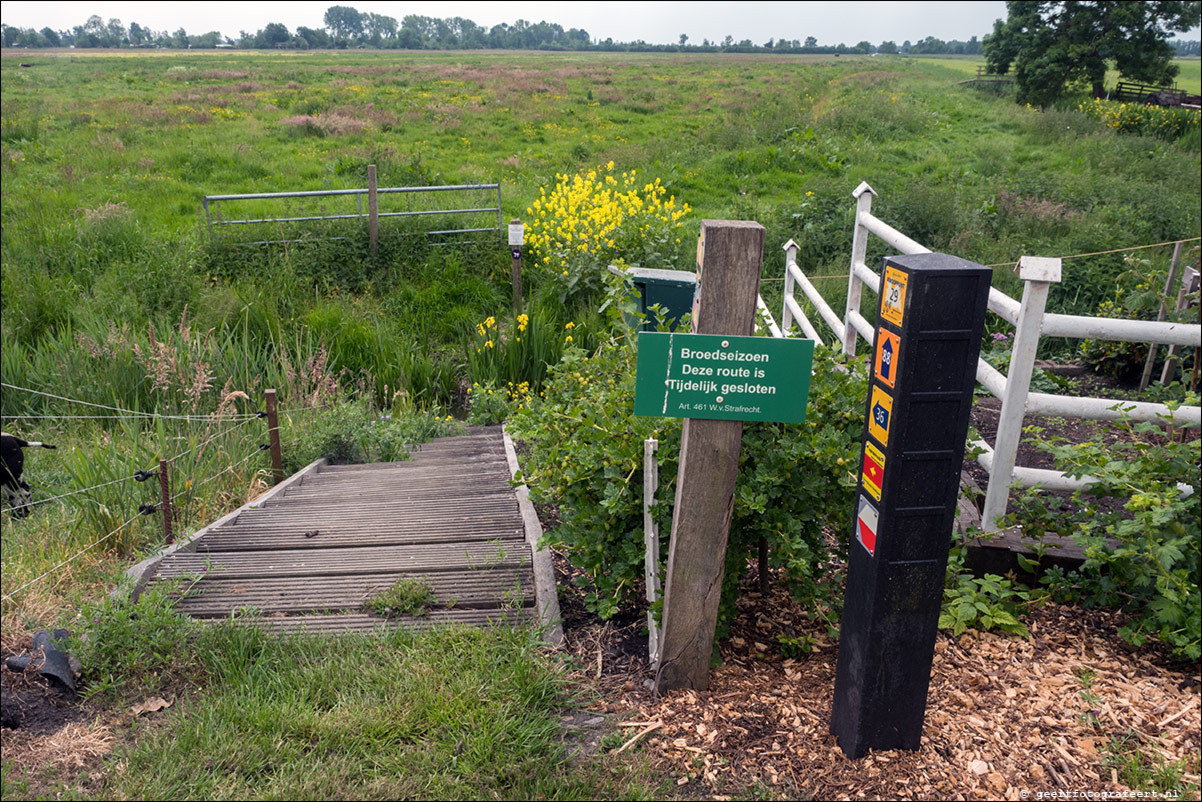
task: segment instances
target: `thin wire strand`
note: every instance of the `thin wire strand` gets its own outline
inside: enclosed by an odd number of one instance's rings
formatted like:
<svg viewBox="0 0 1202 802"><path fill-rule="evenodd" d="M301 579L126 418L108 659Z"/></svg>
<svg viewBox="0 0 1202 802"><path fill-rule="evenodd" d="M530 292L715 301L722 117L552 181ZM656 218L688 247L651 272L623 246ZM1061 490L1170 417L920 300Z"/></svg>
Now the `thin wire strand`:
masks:
<svg viewBox="0 0 1202 802"><path fill-rule="evenodd" d="M198 481L171 497L172 504L182 496L190 493L197 488L214 480L240 466L247 462L254 457L263 453L260 449L256 449L238 462L229 465L217 473Z"/></svg>
<svg viewBox="0 0 1202 802"><path fill-rule="evenodd" d="M253 418L238 423L227 429L182 452L166 460L170 464L182 457L196 450L237 429L254 419Z"/></svg>
<svg viewBox="0 0 1202 802"><path fill-rule="evenodd" d="M49 398L106 410L124 413L125 417L142 418L159 418L181 420L208 420L211 415L168 415L156 413L135 411L71 398L13 385L0 381L0 386L10 389L27 392ZM7 418L14 418L19 416L3 416Z"/></svg>
<svg viewBox="0 0 1202 802"><path fill-rule="evenodd" d="M132 480L136 477L132 475L117 479L112 481L54 496L29 502L25 507L30 507L69 497L97 489Z"/></svg>
<svg viewBox="0 0 1202 802"><path fill-rule="evenodd" d="M193 421L201 421L210 420L209 416L174 416L149 414L145 415L51 415L47 414L37 415L30 415L0 415L3 420L34 419L91 420L114 419L146 419L152 417ZM222 419L249 419L258 417L257 413L240 413L232 415L223 415Z"/></svg>
<svg viewBox="0 0 1202 802"><path fill-rule="evenodd" d="M1103 251L1076 254L1058 257L1063 260L1118 253L1150 248L1162 247L1179 243L1186 243L1202 240L1202 236L1193 238L1169 241L1147 245L1133 246ZM1017 261L986 265L988 267L1004 267L1018 265Z"/></svg>
<svg viewBox="0 0 1202 802"><path fill-rule="evenodd" d="M42 574L6 595L0 598L0 603L5 602L21 591L52 574L97 546L127 527L142 516L139 513L96 541Z"/></svg>

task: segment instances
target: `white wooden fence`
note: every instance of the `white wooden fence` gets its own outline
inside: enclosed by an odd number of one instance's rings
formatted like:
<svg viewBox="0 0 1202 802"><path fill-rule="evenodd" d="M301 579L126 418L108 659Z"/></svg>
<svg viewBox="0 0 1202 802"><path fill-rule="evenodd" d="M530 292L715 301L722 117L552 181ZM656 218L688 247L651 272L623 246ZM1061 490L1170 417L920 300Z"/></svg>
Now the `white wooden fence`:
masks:
<svg viewBox="0 0 1202 802"><path fill-rule="evenodd" d="M1103 318L1048 313L1044 312L1050 284L1060 281L1060 259L1023 257L1018 266L1025 287L1021 303L994 288L990 291L989 310L1016 327L1008 377L980 358L976 381L1003 402L994 447L979 439L972 444L984 450L977 459L990 475L981 523L986 532L996 529L998 519L1005 514L1010 485L1070 491L1087 487L1098 481L1089 475L1074 479L1061 472L1014 465L1025 413L1103 420L1170 421L1178 424L1202 422L1202 407L1184 405L1174 410L1164 404L1030 392L1029 386L1040 336L1139 342L1198 347L1202 338L1202 326L1195 324ZM854 354L859 335L872 342L874 326L859 313L863 287L879 293L880 276L865 263L870 233L905 255L930 251L871 214L872 199L877 194L864 182L852 193L857 202L847 300L843 315L840 319L796 263L797 245L791 241L784 246L787 254L782 319L778 329L769 314L766 324L774 336L787 336L796 324L806 337L822 342L818 331L805 315L794 294L800 287L847 354Z"/></svg>

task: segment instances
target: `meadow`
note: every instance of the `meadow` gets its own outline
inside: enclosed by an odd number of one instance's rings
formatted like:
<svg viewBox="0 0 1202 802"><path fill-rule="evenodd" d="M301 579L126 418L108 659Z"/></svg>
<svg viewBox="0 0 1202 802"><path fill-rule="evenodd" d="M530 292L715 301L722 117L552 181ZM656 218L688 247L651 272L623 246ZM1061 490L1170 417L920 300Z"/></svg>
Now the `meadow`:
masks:
<svg viewBox="0 0 1202 802"><path fill-rule="evenodd" d="M425 438L454 430L457 417L479 422L503 420L540 393L550 365L591 352L606 334L600 278L610 260L692 269L700 219L753 219L767 227L763 295L778 310L785 240L799 243L799 262L837 308L845 292L854 188L866 180L878 194L874 213L925 245L995 267L995 284L1016 295L1012 266L1021 255L1074 256L1197 237L1202 231L1199 115L1183 115L1172 130L1120 129L1073 98L1061 108L1035 109L956 83L976 69L972 60L871 57L574 53L96 53L6 51L0 59L0 380L4 429L60 445L27 458L37 500L63 496L24 521L3 518L4 644L30 629L119 618L99 602L128 565L162 545L159 521L135 514L155 488L124 480L171 457L184 531L194 530L266 488L262 390L279 389L289 470L330 451L390 460ZM321 230L343 239L251 247L208 234L202 202L204 195L362 188L373 163L382 187L500 183L502 218L522 218L535 236L526 255L523 317L510 313L509 252L502 240L438 248L400 222L383 222L379 255L371 254L364 225L350 220ZM114 667L113 695L154 682L201 685L246 670L219 701L235 709L264 691L252 668L264 654L289 672L268 695L284 710L294 696L314 705L308 730L289 729L287 738L329 738L334 751L348 734L323 718L325 709L356 704L379 690L301 691L317 660L330 671L346 671L333 645L312 664L289 645L241 642L240 652L223 668L220 641L210 652L156 649L145 675ZM1169 247L1140 251L1139 272L1119 252L1072 259L1049 304L1052 310L1085 314L1126 297L1168 263ZM368 789L383 795L542 793L562 782L560 762L525 786L493 773L490 756L439 786L392 786L386 778L429 766L421 754ZM531 668L512 692L534 700L505 737L540 754L556 753L542 720L568 695L564 679ZM582 249L566 234L592 213L618 205L613 187L629 187L627 228ZM226 755L205 774L163 782L161 794L248 794L254 778L215 785ZM597 771L567 785L578 796L646 794ZM109 796L133 793L124 783L167 770L145 750L128 754L140 774L104 787ZM288 786L301 796L333 793L297 760ZM46 794L46 785L16 786L5 762L5 796ZM145 635L132 625L111 635L134 653ZM438 755L463 749L458 729L437 736ZM379 762L385 740L364 746L363 766ZM1183 62L1182 87L1198 81L1197 61ZM580 205L547 202L582 186ZM437 676L437 662L405 670ZM374 646L355 643L355 653L372 660ZM515 641L513 654L525 661L530 646ZM417 699L432 691L405 686Z"/></svg>

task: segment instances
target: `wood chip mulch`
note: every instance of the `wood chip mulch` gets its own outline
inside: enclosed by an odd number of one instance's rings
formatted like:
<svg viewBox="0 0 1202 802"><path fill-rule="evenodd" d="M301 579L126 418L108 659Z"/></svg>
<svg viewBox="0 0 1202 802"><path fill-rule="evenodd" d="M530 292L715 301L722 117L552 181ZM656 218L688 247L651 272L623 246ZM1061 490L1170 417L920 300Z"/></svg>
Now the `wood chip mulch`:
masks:
<svg viewBox="0 0 1202 802"><path fill-rule="evenodd" d="M601 699L592 709L619 718L654 764L677 778L679 798L745 799L750 788L770 797L833 799L1079 799L1109 791L1112 798L1136 798L1109 760L1116 741L1184 768L1178 798L1196 799L1202 751L1199 666L1174 663L1153 650L1134 651L1118 637L1116 615L1048 603L1025 618L1032 639L970 631L956 638L942 631L937 641L921 748L917 752L881 751L852 762L843 755L829 729L837 644L811 624L812 652L790 660L780 655L779 632L796 633L806 617L784 589L774 589L767 598L746 592L729 638L721 643L722 664L713 670L708 690L673 692L656 699L647 684L646 639L637 620L624 628L594 624L568 628L566 644L588 675L597 670Z"/></svg>

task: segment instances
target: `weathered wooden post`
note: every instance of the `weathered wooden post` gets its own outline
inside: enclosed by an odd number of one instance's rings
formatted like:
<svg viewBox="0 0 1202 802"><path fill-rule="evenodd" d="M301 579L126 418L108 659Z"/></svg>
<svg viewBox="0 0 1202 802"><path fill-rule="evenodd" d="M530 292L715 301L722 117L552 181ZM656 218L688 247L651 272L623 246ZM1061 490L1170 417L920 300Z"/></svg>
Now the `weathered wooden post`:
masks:
<svg viewBox="0 0 1202 802"><path fill-rule="evenodd" d="M269 437L273 474L273 485L278 485L283 479L282 455L279 434L277 406L277 394L275 389L267 389L265 393L267 418L269 427Z"/></svg>
<svg viewBox="0 0 1202 802"><path fill-rule="evenodd" d="M372 164L367 166L368 188L369 241L372 257L375 258L378 254L378 201L376 165Z"/></svg>
<svg viewBox="0 0 1202 802"><path fill-rule="evenodd" d="M524 227L519 219L513 218L508 228L508 243L511 249L512 263L513 307L514 315L518 313L522 303L521 266L522 248L524 244Z"/></svg>
<svg viewBox="0 0 1202 802"><path fill-rule="evenodd" d="M1168 296L1175 281L1182 251L1183 242L1178 241L1175 245L1172 256L1168 276L1166 281L1162 299L1158 308L1157 322L1162 321L1168 316L1164 298ZM1147 356L1139 388L1141 393L1147 389L1150 380L1158 350L1159 344L1152 341L1149 345L1149 352Z"/></svg>
<svg viewBox="0 0 1202 802"><path fill-rule="evenodd" d="M171 499L169 485L168 462L164 459L160 459L158 473L161 492L161 508L165 543L170 544L174 543Z"/></svg>
<svg viewBox="0 0 1202 802"><path fill-rule="evenodd" d="M655 686L658 692L682 688L707 689L710 661L720 598L742 436L742 420L684 419L663 612L663 624ZM693 330L699 334L750 336L753 332L766 229L756 222L704 220L698 248L698 295Z"/></svg>

